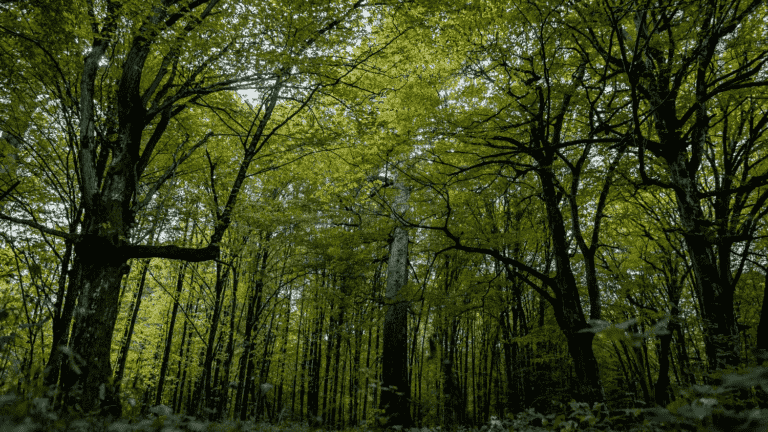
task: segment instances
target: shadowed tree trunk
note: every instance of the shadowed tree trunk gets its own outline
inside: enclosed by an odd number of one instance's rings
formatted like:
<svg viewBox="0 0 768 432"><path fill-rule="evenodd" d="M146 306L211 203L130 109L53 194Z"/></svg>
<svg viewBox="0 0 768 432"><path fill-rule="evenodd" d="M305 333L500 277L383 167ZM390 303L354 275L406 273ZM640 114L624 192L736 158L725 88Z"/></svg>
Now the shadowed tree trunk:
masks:
<svg viewBox="0 0 768 432"><path fill-rule="evenodd" d="M183 399L184 382L186 376L187 362L185 360L188 356L190 343L186 341L191 340L191 331L188 332L189 321L185 316L182 332L182 339L179 348L179 359L177 363L177 380L173 396L171 408L177 413L181 412L181 403ZM185 311L188 314L191 310L191 299L189 299L186 304ZM186 345L186 349L187 355L184 354Z"/></svg>
<svg viewBox="0 0 768 432"><path fill-rule="evenodd" d="M401 219L407 210L410 191L402 184L388 180L399 192L395 200L393 218L396 222L389 254L386 292L387 308L384 319L383 332L382 373L382 389L380 405L385 417L385 425L389 426L400 425L408 428L412 422L410 412L410 386L408 374L408 335L407 326L409 303L404 294L404 290L408 277L408 233Z"/></svg>
<svg viewBox="0 0 768 432"><path fill-rule="evenodd" d="M229 334L226 349L226 356L223 367L222 376L219 382L219 392L220 396L219 404L217 408L216 418L222 420L226 418L228 413L230 382L230 371L233 360L235 348L234 347L235 321L237 306L237 294L239 278L237 269L233 267L232 271L233 287L232 300L229 312L230 323L229 324Z"/></svg>
<svg viewBox="0 0 768 432"><path fill-rule="evenodd" d="M324 324L324 311L321 305L321 310L315 313L319 314L314 321L310 337L307 394L307 413L309 417L309 424L316 426L321 424L322 420L319 416L320 375L322 357L321 342ZM325 287L324 276L322 286Z"/></svg>
<svg viewBox="0 0 768 432"><path fill-rule="evenodd" d="M759 365L768 360L768 268L764 269L765 275L763 300L761 309L760 320L757 331L756 355Z"/></svg>
<svg viewBox="0 0 768 432"><path fill-rule="evenodd" d="M241 421L246 420L247 415L249 394L252 387L253 356L255 345L255 333L259 319L262 312L262 300L264 288L264 280L269 254L269 250L264 246L258 255L256 260L260 266L249 290L250 294L247 313L245 333L243 342L244 346L243 352L239 360L239 370L237 384L237 390L235 404L235 415L239 417ZM269 235L264 240L265 242L269 240Z"/></svg>
<svg viewBox="0 0 768 432"><path fill-rule="evenodd" d="M179 299L183 288L184 276L188 262L182 263L178 274L176 292L170 318L168 331L160 371L158 377L158 381L157 392L155 398L154 405L160 405L162 401L162 396L167 372L170 359L171 350L176 318L178 313L179 303Z"/></svg>
<svg viewBox="0 0 768 432"><path fill-rule="evenodd" d="M147 275L151 260L149 259L144 261L142 272L135 298L130 307L131 313L130 323L125 330L123 341L118 359L118 366L114 381L119 388L123 379L128 353L132 339L135 325L140 308Z"/></svg>
<svg viewBox="0 0 768 432"><path fill-rule="evenodd" d="M211 322L209 330L202 370L202 374L198 382L198 386L195 390L195 399L198 409L207 408L211 403L212 391L211 393L212 369L215 352L218 329L225 289L228 279L230 269L228 265L222 275L222 264L217 262L217 277L215 287L214 308ZM209 418L209 412L204 415Z"/></svg>

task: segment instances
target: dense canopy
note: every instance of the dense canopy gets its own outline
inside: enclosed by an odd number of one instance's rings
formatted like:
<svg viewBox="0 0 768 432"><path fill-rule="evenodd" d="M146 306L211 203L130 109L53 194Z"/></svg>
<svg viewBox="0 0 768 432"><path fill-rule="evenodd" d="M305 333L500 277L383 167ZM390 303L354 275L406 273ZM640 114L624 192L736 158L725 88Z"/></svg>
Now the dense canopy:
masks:
<svg viewBox="0 0 768 432"><path fill-rule="evenodd" d="M512 418L529 409L552 414L568 404L578 423L602 410L658 407L671 422L700 422L718 409L764 428L768 406L768 309L763 300L768 287L768 8L761 0L564 1L516 0L255 1L197 0L0 0L0 395L0 413L21 417L45 411L116 418L177 412L208 420L296 421L332 428L366 425L455 427Z"/></svg>

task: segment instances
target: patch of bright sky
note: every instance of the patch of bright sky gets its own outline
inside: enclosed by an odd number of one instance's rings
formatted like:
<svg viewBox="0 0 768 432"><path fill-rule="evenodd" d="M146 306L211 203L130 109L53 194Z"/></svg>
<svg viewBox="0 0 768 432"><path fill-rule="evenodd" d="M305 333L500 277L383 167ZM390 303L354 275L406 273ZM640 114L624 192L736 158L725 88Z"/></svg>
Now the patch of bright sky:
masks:
<svg viewBox="0 0 768 432"><path fill-rule="evenodd" d="M253 106L259 106L264 94L254 89L248 89L246 90L238 90L237 93L242 99ZM348 43L344 50L349 54L353 54L355 49L360 46L363 38L356 38ZM368 10L362 9L362 16L365 21L365 34L370 34L372 30L371 21L368 19L372 16Z"/></svg>

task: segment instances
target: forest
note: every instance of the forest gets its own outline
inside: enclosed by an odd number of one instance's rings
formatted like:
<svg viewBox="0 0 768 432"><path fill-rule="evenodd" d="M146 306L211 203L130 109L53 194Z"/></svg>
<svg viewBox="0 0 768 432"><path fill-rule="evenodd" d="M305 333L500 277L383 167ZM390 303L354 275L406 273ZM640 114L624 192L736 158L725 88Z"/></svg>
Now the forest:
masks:
<svg viewBox="0 0 768 432"><path fill-rule="evenodd" d="M765 431L768 427L768 185L768 4L757 0L0 0L0 431L161 431L472 430L481 432L607 430Z"/></svg>

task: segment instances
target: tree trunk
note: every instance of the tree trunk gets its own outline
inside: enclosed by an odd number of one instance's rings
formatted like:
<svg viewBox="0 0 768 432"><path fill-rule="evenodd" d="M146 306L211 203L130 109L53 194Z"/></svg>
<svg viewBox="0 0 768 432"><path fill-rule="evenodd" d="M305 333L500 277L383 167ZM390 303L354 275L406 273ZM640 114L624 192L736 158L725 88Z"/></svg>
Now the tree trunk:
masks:
<svg viewBox="0 0 768 432"><path fill-rule="evenodd" d="M351 427L356 427L358 423L359 401L360 394L364 392L360 388L360 371L362 335L360 328L356 326L354 341L354 350L352 354L352 363L350 367L349 379L350 377L349 392L350 405L349 412L349 422ZM355 313L354 322L360 322L359 316Z"/></svg>
<svg viewBox="0 0 768 432"><path fill-rule="evenodd" d="M408 375L408 329L407 331L409 303L402 292L408 280L408 232L400 221L407 209L410 193L408 189L399 183L394 183L399 192L393 207L397 214L393 215L396 222L389 255L386 292L388 306L384 317L382 363L382 390L380 406L384 413L386 427L398 425L405 427L411 426L410 403L410 385Z"/></svg>
<svg viewBox="0 0 768 432"><path fill-rule="evenodd" d="M723 254L730 254L730 245L721 245L718 253L706 234L701 222L706 219L700 206L696 180L691 177L687 161L687 152L682 151L667 160L671 181L679 187L675 188L677 205L687 249L692 259L695 278L696 294L701 298L705 345L709 367L711 371L723 369L729 366L737 366L740 361L739 337L733 305L734 293L730 265L720 265L720 260L724 260Z"/></svg>
<svg viewBox="0 0 768 432"><path fill-rule="evenodd" d="M255 395L256 399L254 402L255 408L254 417L256 421L260 421L263 413L266 411L269 421L272 421L268 403L268 395L274 386L268 382L269 373L271 366L271 359L274 351L274 347L277 337L273 330L275 314L273 313L266 333L263 352L259 371L257 384L255 387Z"/></svg>
<svg viewBox="0 0 768 432"><path fill-rule="evenodd" d="M221 313L223 297L230 269L228 265L222 276L222 264L217 262L217 279L215 287L214 309L208 335L208 340L206 346L205 356L202 369L202 374L195 392L195 401L201 409L209 406L211 401L211 375L216 345L216 339L218 332L218 327ZM205 417L209 417L210 413L205 413Z"/></svg>
<svg viewBox="0 0 768 432"><path fill-rule="evenodd" d="M336 413L342 406L341 402L337 402L337 397L341 400L343 400L343 395L339 395L338 391L340 378L339 372L340 364L342 363L341 354L342 337L341 330L344 326L345 314L343 303L339 309L336 321L336 326L333 330L334 345L333 356L335 359L334 365L333 384L331 395L331 401L330 405L331 413L329 420L330 424L336 426L337 424L337 420L341 420L341 416L337 417Z"/></svg>
<svg viewBox="0 0 768 432"><path fill-rule="evenodd" d="M287 307L284 313L285 317L283 336L282 340L280 360L278 369L279 371L279 382L274 409L279 421L282 421L282 411L284 408L283 397L284 399L284 393L287 357L287 347L289 342L290 326L290 318L292 294L291 286L289 284L288 289ZM298 354L298 345L297 347L297 356ZM297 344L299 339L297 338Z"/></svg>
<svg viewBox="0 0 768 432"><path fill-rule="evenodd" d="M505 397L506 395L506 410L511 413L515 413L521 411L520 396L520 388L516 379L515 370L517 361L517 344L512 341L514 336L510 330L508 313L505 309L501 314L499 318L501 328L503 333L502 340L502 345L504 352L504 360L506 376ZM521 391L526 391L523 387Z"/></svg>
<svg viewBox="0 0 768 432"><path fill-rule="evenodd" d="M64 255L62 260L61 267L62 268L58 283L59 286L54 307L54 315L52 325L52 336L51 349L45 371L44 385L50 388L54 388L59 381L62 365L61 363L62 347L66 347L68 340L68 336L77 296L77 287L70 283L70 289L66 290L66 282L71 271L69 267L73 250L73 241L67 241ZM78 220L82 212L78 211ZM72 226L69 232L73 231Z"/></svg>
<svg viewBox="0 0 768 432"><path fill-rule="evenodd" d="M175 413L181 412L181 406L186 368L186 363L182 360L186 358L184 354L185 344L188 352L189 348L189 344L187 343L188 321L189 320L185 319L182 331L182 339L179 348L179 360L177 363L177 379L171 406ZM188 314L190 312L191 298L187 303L185 310Z"/></svg>
<svg viewBox="0 0 768 432"><path fill-rule="evenodd" d="M220 420L228 419L228 406L230 400L229 396L230 384L230 373L235 351L234 344L234 335L236 331L235 320L237 308L237 294L239 278L238 277L237 269L233 268L232 273L233 281L232 296L232 300L229 313L230 314L229 333L226 351L226 356L223 367L222 377L219 382L219 393L221 397L217 409L216 418Z"/></svg>
<svg viewBox="0 0 768 432"><path fill-rule="evenodd" d="M460 386L454 371L455 344L452 335L442 337L440 362L442 398L443 414L441 418L441 424L443 428L449 428L451 425L458 424L461 407L461 401Z"/></svg>
<svg viewBox="0 0 768 432"><path fill-rule="evenodd" d="M333 362L333 355L335 351L334 347L336 342L335 333L338 329L338 324L334 313L335 306L334 302L331 298L329 301L329 322L328 331L325 336L327 340L326 346L325 363L325 370L323 376L323 384L322 407L319 416L323 418L325 424L331 425L332 419L328 412L329 410L329 382L331 379L330 367Z"/></svg>
<svg viewBox="0 0 768 432"><path fill-rule="evenodd" d="M79 287L80 294L75 312L75 320L72 330L71 348L73 346L72 358L67 361L67 370L62 373L62 382L66 395L66 404L85 413L96 412L105 415L121 416L122 410L116 387L113 383L110 359L111 344L118 311L118 299L122 277L127 271L126 259L122 259L111 244L102 242L97 237L90 242L82 242L76 246L75 273L74 283ZM104 260L94 255L106 256Z"/></svg>
<svg viewBox="0 0 768 432"><path fill-rule="evenodd" d="M368 408L368 402L370 389L369 386L369 379L371 364L371 351L373 339L372 329L369 329L367 336L368 341L367 346L365 371L366 371L364 382L361 394L362 402L362 414L361 419L365 422L368 418L367 414ZM375 396L375 389L374 394Z"/></svg>
<svg viewBox="0 0 768 432"><path fill-rule="evenodd" d="M179 304L179 299L182 291L185 271L188 263L184 262L179 270L176 291L169 324L165 347L158 379L157 393L155 398L154 405L160 405L162 401L162 395L164 387L164 383L168 368L173 338L175 323L178 312Z"/></svg>
<svg viewBox="0 0 768 432"><path fill-rule="evenodd" d="M768 361L768 267L765 271L763 304L761 308L760 321L758 325L757 334L756 352L755 354L758 360L758 364L762 364L763 362Z"/></svg>
<svg viewBox="0 0 768 432"><path fill-rule="evenodd" d="M131 343L135 325L140 308L143 295L143 290L146 282L146 278L150 264L151 259L147 259L144 263L141 277L134 302L129 309L131 310L131 317L129 325L126 328L124 333L123 342L118 360L118 368L114 380L115 384L119 389L124 376L125 367Z"/></svg>
<svg viewBox="0 0 768 432"><path fill-rule="evenodd" d="M248 371L253 368L251 367L255 336L253 333L256 328L261 312L261 306L264 287L264 276L269 255L269 251L264 246L257 256L256 261L260 263L260 267L257 271L250 289L250 294L246 318L245 333L243 342L244 346L243 352L239 360L239 366L235 404L235 416L239 416L240 420L244 422L247 411L248 390L250 385L250 376Z"/></svg>
<svg viewBox="0 0 768 432"><path fill-rule="evenodd" d="M299 365L305 365L307 360L307 348L308 344L306 340L302 341L302 333L304 330L304 311L305 301L302 297L298 320L298 325L296 341L296 352L294 368L294 374L292 384L291 409L291 413L295 415L295 404L297 393L297 380L301 386L300 395L300 410L299 415L302 419L303 417L304 382L304 374L305 370L302 366L301 370ZM303 351L303 357L300 364L300 355ZM303 346L303 350L299 349Z"/></svg>
<svg viewBox="0 0 768 432"><path fill-rule="evenodd" d="M302 352L302 366L300 370L300 379L299 383L300 387L299 394L299 413L302 420L306 418L307 414L304 409L305 399L305 394L307 390L307 373L309 369L309 349L311 345L311 334L309 330L305 330L304 346ZM304 306L302 301L302 311ZM298 349L297 351L297 360L298 358Z"/></svg>
<svg viewBox="0 0 768 432"><path fill-rule="evenodd" d="M310 424L315 426L321 423L319 416L320 373L322 357L321 354L321 343L324 315L323 311L319 311L319 315L315 321L313 330L310 339L310 354L309 375L307 395L307 408Z"/></svg>
<svg viewBox="0 0 768 432"><path fill-rule="evenodd" d="M605 397L600 378L599 373L598 365L592 348L592 344L595 334L590 332L578 333L578 332L566 334L569 352L574 362L577 382L576 383L575 395L590 403L601 402L605 402Z"/></svg>
<svg viewBox="0 0 768 432"><path fill-rule="evenodd" d="M605 395L600 379L598 365L591 345L596 333L590 332L582 308L578 287L570 263L569 252L564 221L560 209L558 197L550 171L543 171L539 176L542 186L555 264L556 272L553 287L556 291L557 298L552 299L556 319L567 340L568 349L574 363L577 382L575 394L590 403L605 401ZM551 166L551 154L548 159L538 162L546 166Z"/></svg>
<svg viewBox="0 0 768 432"><path fill-rule="evenodd" d="M668 405L671 401L670 380L669 376L670 370L670 362L672 334L668 323L664 332L658 336L659 340L658 356L659 360L659 368L658 377L655 385L654 394L656 404L662 407ZM671 320L671 316L666 319Z"/></svg>

